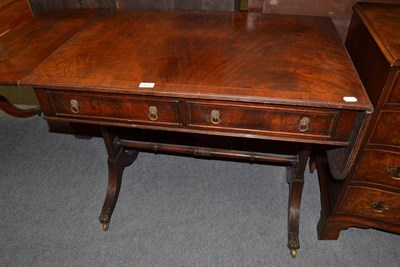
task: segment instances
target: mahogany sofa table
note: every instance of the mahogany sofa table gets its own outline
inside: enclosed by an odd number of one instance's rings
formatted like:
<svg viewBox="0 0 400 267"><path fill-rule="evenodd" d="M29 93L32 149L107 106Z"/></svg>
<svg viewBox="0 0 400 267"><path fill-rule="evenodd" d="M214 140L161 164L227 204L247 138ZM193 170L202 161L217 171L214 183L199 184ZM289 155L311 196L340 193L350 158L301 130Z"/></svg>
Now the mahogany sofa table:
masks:
<svg viewBox="0 0 400 267"><path fill-rule="evenodd" d="M289 213L289 249L294 257L298 248L299 213L305 168L313 145L318 144L332 147L330 164L337 179L342 179L351 165L360 135L365 127L372 107L330 19L321 17L266 15L247 13L212 13L185 11L119 11L107 10L90 19L70 38L57 48L22 79L18 83L33 86L45 117L50 123L67 122L74 126L100 128L108 153L109 180L107 196L99 219L107 231L120 188L123 169L132 163L140 150L149 150L205 156L257 161L287 165L287 175L290 186ZM22 41L11 37L7 41Z"/></svg>

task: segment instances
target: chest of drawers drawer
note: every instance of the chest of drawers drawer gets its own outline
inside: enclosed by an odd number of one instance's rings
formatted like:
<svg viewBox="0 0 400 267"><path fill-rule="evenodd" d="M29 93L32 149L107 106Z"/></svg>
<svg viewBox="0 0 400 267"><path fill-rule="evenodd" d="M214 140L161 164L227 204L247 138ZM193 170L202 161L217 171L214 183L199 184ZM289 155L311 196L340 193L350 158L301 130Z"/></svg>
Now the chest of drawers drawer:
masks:
<svg viewBox="0 0 400 267"><path fill-rule="evenodd" d="M363 154L362 158L358 166L353 179L354 182L367 182L373 184L379 184L396 188L400 189L400 153L396 152L379 150L365 150Z"/></svg>
<svg viewBox="0 0 400 267"><path fill-rule="evenodd" d="M252 105L253 106L236 104L234 105L216 102L212 103L196 101L194 102L187 102L186 107L188 125L191 127L209 129L232 131L245 131L251 133L256 133L258 132L272 135L276 134L283 135L285 134L295 136L330 137L333 131L336 115L335 111L327 109L308 109L284 106Z"/></svg>
<svg viewBox="0 0 400 267"><path fill-rule="evenodd" d="M377 220L400 224L400 195L389 192L367 187L355 186L348 187L344 198L339 208L341 214L342 213L354 214L371 218Z"/></svg>
<svg viewBox="0 0 400 267"><path fill-rule="evenodd" d="M98 94L76 93L49 91L48 94L54 112L56 116L72 117L84 119L92 119L104 121L131 123L137 122L140 123L147 123L165 125L180 125L179 108L179 102L176 100L171 100L154 98L123 95L119 96L115 95Z"/></svg>
<svg viewBox="0 0 400 267"><path fill-rule="evenodd" d="M400 123L400 112L392 111L381 111L378 120L377 124L371 138L370 144L389 145L388 146L400 147L400 131L399 127Z"/></svg>

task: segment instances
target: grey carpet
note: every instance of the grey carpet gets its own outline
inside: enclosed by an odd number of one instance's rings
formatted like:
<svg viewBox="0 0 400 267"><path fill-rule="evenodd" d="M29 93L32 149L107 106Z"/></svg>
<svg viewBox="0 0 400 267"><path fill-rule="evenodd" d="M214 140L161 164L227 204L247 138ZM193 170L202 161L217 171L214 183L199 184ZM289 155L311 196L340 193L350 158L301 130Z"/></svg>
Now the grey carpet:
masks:
<svg viewBox="0 0 400 267"><path fill-rule="evenodd" d="M337 241L318 241L316 229L320 211L320 203L317 176L307 173L302 204L300 234L301 247L296 258L292 259L287 248L287 210L288 186L285 180L285 168L272 166L141 153L135 163L125 171L120 196L108 232L103 232L98 218L105 195L107 175L105 147L100 139L80 140L68 135L49 133L46 122L40 117L20 119L10 117L0 112L0 266L246 266L399 266L400 250L400 236L374 230L351 229L343 231Z"/></svg>

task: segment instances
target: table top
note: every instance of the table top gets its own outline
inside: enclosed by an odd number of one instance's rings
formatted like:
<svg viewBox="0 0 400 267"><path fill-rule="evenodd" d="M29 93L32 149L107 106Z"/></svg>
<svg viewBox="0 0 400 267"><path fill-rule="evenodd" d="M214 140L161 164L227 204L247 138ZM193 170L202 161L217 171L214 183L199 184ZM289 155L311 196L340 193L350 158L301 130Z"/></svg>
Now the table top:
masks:
<svg viewBox="0 0 400 267"><path fill-rule="evenodd" d="M57 11L50 13L40 15L31 19L27 19L22 23L11 29L3 33L0 37L0 84L21 84L21 80L34 68L47 57L57 48L64 43L84 25L90 18L95 16L99 12L94 10L87 10L83 11Z"/></svg>
<svg viewBox="0 0 400 267"><path fill-rule="evenodd" d="M26 77L21 80L21 84L47 88L82 89L93 91L140 94L160 96L222 100L242 101L260 103L270 103L347 109L370 110L371 105L351 62L330 19L322 17L315 17L245 13L223 13L180 11L104 11L47 57ZM155 83L154 88L140 87L142 82ZM355 97L357 102L346 102L342 97Z"/></svg>

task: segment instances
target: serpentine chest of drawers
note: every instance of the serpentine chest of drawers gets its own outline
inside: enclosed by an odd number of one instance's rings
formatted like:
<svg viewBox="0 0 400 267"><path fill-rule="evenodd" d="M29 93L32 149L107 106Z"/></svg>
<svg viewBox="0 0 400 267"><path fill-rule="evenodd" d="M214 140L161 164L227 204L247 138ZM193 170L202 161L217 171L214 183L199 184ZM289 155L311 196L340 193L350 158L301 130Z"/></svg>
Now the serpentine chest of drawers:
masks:
<svg viewBox="0 0 400 267"><path fill-rule="evenodd" d="M319 226L319 238L324 239L337 239L341 230L353 226L364 228L375 228L400 234L400 132L399 128L400 118L400 5L372 4L360 3L354 6L354 12L346 42L346 46L374 107L374 112L359 153L357 163L353 170L344 182L339 183L330 177L326 170L326 165L323 160L319 160L319 168L323 205L323 213Z"/></svg>
<svg viewBox="0 0 400 267"><path fill-rule="evenodd" d="M60 45L21 78L17 84L33 85L45 118L51 125L60 122L69 123L74 130L93 128L101 133L108 151L109 181L107 195L100 217L103 228L107 231L120 188L123 169L133 162L139 150L147 150L256 161L287 165L287 176L290 187L288 245L294 257L299 246L298 235L299 213L305 168L313 145L322 144L340 152L331 163L337 174L336 178L341 179L352 164L359 145L358 133L366 127L372 107L330 19L317 17L266 15L248 13L224 13L148 11L111 11L101 11L93 18L81 23L80 30ZM49 16L43 15L32 22L31 27L20 28L0 40L5 43L25 42L35 34L33 25L49 20ZM8 53L3 60L6 64L12 62ZM10 69L0 77L7 80Z"/></svg>

